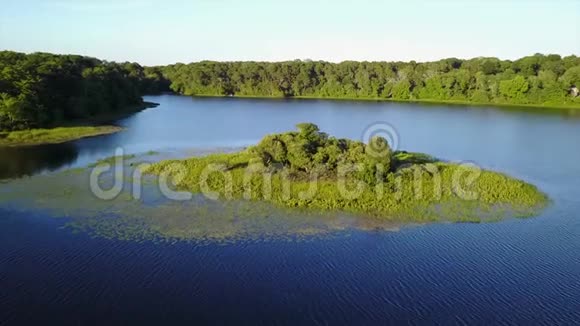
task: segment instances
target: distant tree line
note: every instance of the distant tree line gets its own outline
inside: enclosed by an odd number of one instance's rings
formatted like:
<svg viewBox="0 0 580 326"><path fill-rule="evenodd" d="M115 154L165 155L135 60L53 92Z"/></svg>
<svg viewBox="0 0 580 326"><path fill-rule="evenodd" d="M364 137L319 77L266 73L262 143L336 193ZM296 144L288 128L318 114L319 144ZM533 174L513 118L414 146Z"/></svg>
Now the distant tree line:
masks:
<svg viewBox="0 0 580 326"><path fill-rule="evenodd" d="M353 62L332 63L320 61L254 62L221 62L205 61L187 64L179 63L167 66L143 67L136 63L115 63L77 55L57 55L45 53L26 54L9 51L0 51L0 130L13 130L60 125L70 121L86 119L125 111L142 104L141 95L169 91L194 96L316 97L323 98L455 101L478 103L509 104L529 104L553 106L580 106L580 58L576 56L543 55L538 54L513 61L490 58L477 58L466 60L451 58L433 62Z"/></svg>
<svg viewBox="0 0 580 326"><path fill-rule="evenodd" d="M141 95L167 89L161 71L157 68L142 67L135 63L113 63L76 55L57 55L45 53L26 54L9 51L0 51L0 130L14 130L61 125L66 122L93 118L134 109L143 104Z"/></svg>
<svg viewBox="0 0 580 326"><path fill-rule="evenodd" d="M299 96L305 97L453 101L506 104L544 104L549 105L580 104L580 100L574 92L574 86L580 86L580 58L573 56L545 55L537 54L513 61L490 58L478 58L467 60L452 58L428 63L406 62L353 62L332 63L319 61L259 62L218 62L208 61L186 64L180 63L163 67L163 74L171 83L171 89L177 93L189 95L222 95L285 97Z"/></svg>

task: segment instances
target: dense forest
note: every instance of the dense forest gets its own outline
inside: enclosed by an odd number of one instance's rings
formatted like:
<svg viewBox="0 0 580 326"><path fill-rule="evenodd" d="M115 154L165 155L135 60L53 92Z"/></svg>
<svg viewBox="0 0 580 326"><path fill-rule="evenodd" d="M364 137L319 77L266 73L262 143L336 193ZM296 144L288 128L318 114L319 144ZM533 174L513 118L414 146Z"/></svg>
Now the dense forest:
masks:
<svg viewBox="0 0 580 326"><path fill-rule="evenodd" d="M58 55L43 53L26 54L9 51L0 51L0 130L15 130L62 125L65 122L88 119L135 109L144 104L140 95L158 92L158 87L165 87L161 73L157 68L145 68L135 63L116 63L106 62L93 58L74 55Z"/></svg>
<svg viewBox="0 0 580 326"><path fill-rule="evenodd" d="M272 63L262 62L215 62L209 61L187 64L180 63L163 67L164 76L171 81L172 91L188 95L235 95L242 96L355 98L407 100L461 101L466 102L508 104L567 105L580 105L575 86L580 86L580 58L575 56L543 55L537 54L514 61L500 60L496 58L479 58L464 60L452 58L428 63L407 62L343 62L338 64L318 61L296 61Z"/></svg>
<svg viewBox="0 0 580 326"><path fill-rule="evenodd" d="M0 130L13 130L55 126L70 121L86 119L126 111L142 104L141 95L171 90L180 94L199 96L313 97L324 98L412 100L451 101L478 103L560 106L580 106L580 58L576 56L543 55L538 54L513 61L490 58L477 58L466 60L452 58L433 62L352 62L332 63L320 61L256 62L217 62L209 61L153 67L143 67L136 63L114 63L77 55L58 55L43 53L26 54L9 51L0 51Z"/></svg>

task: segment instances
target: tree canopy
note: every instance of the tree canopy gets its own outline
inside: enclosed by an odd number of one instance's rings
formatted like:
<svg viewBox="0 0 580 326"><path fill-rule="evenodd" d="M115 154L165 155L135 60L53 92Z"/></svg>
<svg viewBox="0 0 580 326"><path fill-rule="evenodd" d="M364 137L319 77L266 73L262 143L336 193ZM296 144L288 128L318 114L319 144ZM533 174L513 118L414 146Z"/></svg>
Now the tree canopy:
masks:
<svg viewBox="0 0 580 326"><path fill-rule="evenodd" d="M102 61L94 58L72 55L58 55L43 53L26 54L8 51L0 51L0 130L13 130L55 126L68 121L91 118L126 110L130 107L142 104L141 95L160 91L165 86L161 71L157 68L145 68L135 63L115 63Z"/></svg>
<svg viewBox="0 0 580 326"><path fill-rule="evenodd" d="M262 162L266 166L273 166L278 165L289 168L298 175L302 172L309 173L318 168L322 174L336 174L339 166L352 168L357 175L370 184L376 183L377 173L381 171L388 172L391 168L392 151L386 139L377 136L371 139L368 144L357 141L332 137L320 131L317 125L310 123L301 123L296 126L298 131L269 135L263 138L261 142L250 149Z"/></svg>
<svg viewBox="0 0 580 326"><path fill-rule="evenodd" d="M136 63L115 63L77 55L57 55L45 53L26 54L9 51L0 51L0 130L13 130L55 126L71 120L85 119L123 111L132 106L142 104L141 95L171 90L179 94L198 96L312 97L327 98L455 101L478 103L505 104L527 104L553 106L580 106L580 97L574 87L580 87L580 57L566 56L537 54L513 61L494 58L477 58L466 60L451 58L433 62L353 62L332 63L321 61L253 62L219 62L209 61L154 67L143 67ZM301 157L297 149L287 149L289 157Z"/></svg>
<svg viewBox="0 0 580 326"><path fill-rule="evenodd" d="M466 60L451 58L433 62L420 63L414 62L360 62L348 61L340 63L332 63L320 61L256 62L223 62L205 61L187 64L180 63L162 67L163 74L171 83L171 89L179 94L220 96L237 95L241 96L349 98L375 99L455 101L483 103L553 105L580 104L580 99L571 95L571 87L580 85L580 58L574 56L562 57L558 55L537 54L513 61L490 58L477 58Z"/></svg>

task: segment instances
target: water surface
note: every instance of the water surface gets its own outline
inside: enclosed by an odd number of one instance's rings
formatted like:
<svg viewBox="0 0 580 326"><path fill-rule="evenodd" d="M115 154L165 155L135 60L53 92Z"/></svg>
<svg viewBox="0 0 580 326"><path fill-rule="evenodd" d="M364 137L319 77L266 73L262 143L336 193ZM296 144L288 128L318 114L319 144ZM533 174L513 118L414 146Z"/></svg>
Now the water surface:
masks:
<svg viewBox="0 0 580 326"><path fill-rule="evenodd" d="M125 322L219 324L377 324L409 322L426 323L547 323L572 324L580 321L580 163L580 118L566 113L539 114L535 111L485 109L456 106L360 102L280 100L203 99L168 95L145 97L161 105L117 122L128 129L121 133L66 144L15 149L0 149L0 178L13 178L82 166L113 154L118 146L128 154L153 150L178 155L203 149L240 147L253 144L266 134L291 130L296 123L308 121L318 124L322 130L336 136L360 139L368 126L383 121L396 127L400 149L426 152L444 159L474 162L486 168L502 171L537 185L551 197L553 204L537 218L482 224L439 224L401 228L396 232L380 229L345 228L325 236L285 238L251 236L230 242L194 241L129 241L63 228L68 219L48 210L36 210L23 203L0 203L0 324L47 321L63 324L121 324ZM7 196L7 188L0 184L0 196Z"/></svg>

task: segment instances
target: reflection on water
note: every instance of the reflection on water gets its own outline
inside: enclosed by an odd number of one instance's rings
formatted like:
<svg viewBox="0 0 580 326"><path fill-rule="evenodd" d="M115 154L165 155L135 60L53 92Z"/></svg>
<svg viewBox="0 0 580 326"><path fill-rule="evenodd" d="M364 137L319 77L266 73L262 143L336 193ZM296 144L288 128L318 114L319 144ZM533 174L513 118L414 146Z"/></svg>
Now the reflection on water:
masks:
<svg viewBox="0 0 580 326"><path fill-rule="evenodd" d="M36 146L14 147L0 147L0 179L15 178L37 174L46 171L52 171L72 163L77 159L79 151L74 143L65 143L61 144L56 144Z"/></svg>

